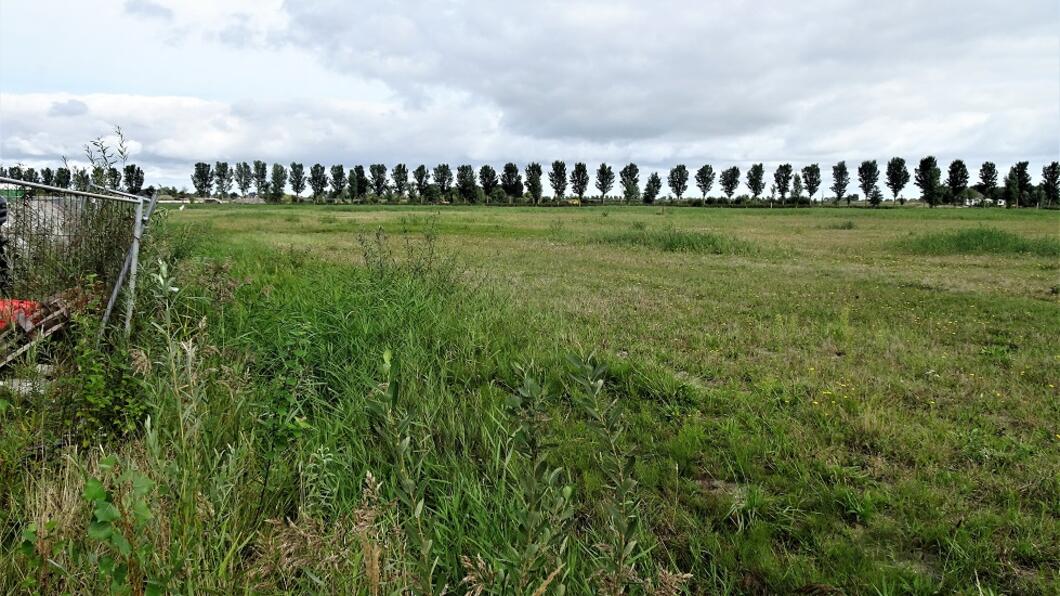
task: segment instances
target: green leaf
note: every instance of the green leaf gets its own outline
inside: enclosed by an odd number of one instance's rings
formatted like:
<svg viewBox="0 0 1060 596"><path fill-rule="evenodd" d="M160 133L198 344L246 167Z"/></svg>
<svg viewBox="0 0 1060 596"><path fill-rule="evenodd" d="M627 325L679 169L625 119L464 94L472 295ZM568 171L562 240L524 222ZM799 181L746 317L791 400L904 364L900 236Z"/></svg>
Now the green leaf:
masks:
<svg viewBox="0 0 1060 596"><path fill-rule="evenodd" d="M127 557L131 552L131 546L127 539L119 532L112 532L110 536L110 542L121 555Z"/></svg>
<svg viewBox="0 0 1060 596"><path fill-rule="evenodd" d="M116 456L112 454L106 457L100 461L100 465L101 469L105 471L109 471L117 465L118 461Z"/></svg>
<svg viewBox="0 0 1060 596"><path fill-rule="evenodd" d="M94 514L97 521L102 522L111 522L120 518L120 514L116 507L111 503L103 501L97 504Z"/></svg>
<svg viewBox="0 0 1060 596"><path fill-rule="evenodd" d="M89 501L101 501L106 499L106 492L101 482L94 478L89 478L86 482L84 490L84 498Z"/></svg>
<svg viewBox="0 0 1060 596"><path fill-rule="evenodd" d="M113 530L112 524L108 522L92 522L88 528L88 535L95 540L105 540L109 538Z"/></svg>

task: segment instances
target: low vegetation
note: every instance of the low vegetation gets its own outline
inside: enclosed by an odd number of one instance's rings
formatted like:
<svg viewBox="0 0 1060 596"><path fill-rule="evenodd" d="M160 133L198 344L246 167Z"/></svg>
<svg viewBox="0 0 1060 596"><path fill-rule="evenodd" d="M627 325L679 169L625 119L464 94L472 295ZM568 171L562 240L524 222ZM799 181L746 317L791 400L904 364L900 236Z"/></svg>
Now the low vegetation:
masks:
<svg viewBox="0 0 1060 596"><path fill-rule="evenodd" d="M235 206L184 209L155 245L133 341L105 354L73 337L46 356L67 371L69 381L34 395L0 393L0 592L97 592L574 593L929 593L969 591L1048 594L1060 587L1060 527L1055 359L1060 347L1053 253L999 252L989 265L910 254L898 245L946 229L992 225L1025 239L1055 234L1056 213L988 210L679 210L644 208L550 212L530 209Z"/></svg>
<svg viewBox="0 0 1060 596"><path fill-rule="evenodd" d="M933 232L916 236L900 243L905 249L915 253L943 255L950 254L994 254L1031 255L1045 257L1060 257L1060 241L1054 236L1028 237L1015 233L994 228L977 227L945 232Z"/></svg>

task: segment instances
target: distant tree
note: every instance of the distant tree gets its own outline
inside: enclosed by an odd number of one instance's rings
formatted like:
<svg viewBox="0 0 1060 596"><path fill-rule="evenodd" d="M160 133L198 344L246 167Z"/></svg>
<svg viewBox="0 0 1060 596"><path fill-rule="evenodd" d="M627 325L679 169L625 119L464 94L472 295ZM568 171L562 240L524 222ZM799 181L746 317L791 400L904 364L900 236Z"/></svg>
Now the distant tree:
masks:
<svg viewBox="0 0 1060 596"><path fill-rule="evenodd" d="M91 176L87 169L83 168L76 168L73 173L73 179L72 184L75 190L86 191L89 189L89 185L91 181Z"/></svg>
<svg viewBox="0 0 1060 596"><path fill-rule="evenodd" d="M982 164L979 173L979 191L983 194L985 198L997 203L997 193L996 191L998 179L998 173L995 163L987 161Z"/></svg>
<svg viewBox="0 0 1060 596"><path fill-rule="evenodd" d="M570 176L570 183L573 194L578 197L579 201L583 199L589 183L589 176L586 165L581 162L576 162Z"/></svg>
<svg viewBox="0 0 1060 596"><path fill-rule="evenodd" d="M246 161L236 164L234 171L234 177L236 186L239 190L241 196L246 197L249 192L253 178L250 165Z"/></svg>
<svg viewBox="0 0 1060 596"><path fill-rule="evenodd" d="M774 174L774 183L782 205L785 203L787 195L789 191L794 168L790 164L786 163L779 166Z"/></svg>
<svg viewBox="0 0 1060 596"><path fill-rule="evenodd" d="M846 191L850 181L849 174L845 161L841 161L832 167L832 173L833 183L831 189L835 196L835 202L837 203L845 197L846 197L848 206L850 203L850 198L846 196Z"/></svg>
<svg viewBox="0 0 1060 596"><path fill-rule="evenodd" d="M362 200L366 197L369 190L369 181L364 168L362 165L358 165L353 168L353 180L356 182L355 187L355 191L353 194L358 200Z"/></svg>
<svg viewBox="0 0 1060 596"><path fill-rule="evenodd" d="M369 174L370 184L374 194L378 197L383 197L387 190L387 167L383 164L372 164L369 168Z"/></svg>
<svg viewBox="0 0 1060 596"><path fill-rule="evenodd" d="M268 191L268 166L265 161L257 160L253 161L253 177L256 195L263 200L267 199Z"/></svg>
<svg viewBox="0 0 1060 596"><path fill-rule="evenodd" d="M661 178L656 172L652 172L648 177L645 189L643 195L643 202L646 204L653 204L658 196L662 189L662 183Z"/></svg>
<svg viewBox="0 0 1060 596"><path fill-rule="evenodd" d="M341 200L342 194L345 189L347 181L345 169L343 165L339 164L330 166L330 176L331 196L333 200L337 201Z"/></svg>
<svg viewBox="0 0 1060 596"><path fill-rule="evenodd" d="M453 181L453 174L448 164L438 164L433 170L434 183L438 188L439 194L442 199L448 199Z"/></svg>
<svg viewBox="0 0 1060 596"><path fill-rule="evenodd" d="M1043 167L1042 174L1042 188L1045 195L1045 199L1049 205L1055 205L1060 202L1060 163L1054 161Z"/></svg>
<svg viewBox="0 0 1060 596"><path fill-rule="evenodd" d="M40 174L33 168L25 168L22 172L21 179L25 181L40 184ZM106 185L107 183L105 172L101 177L102 185Z"/></svg>
<svg viewBox="0 0 1060 596"><path fill-rule="evenodd" d="M553 201L561 201L565 196L567 185L567 172L565 162L557 160L553 162L548 176L551 188L553 189Z"/></svg>
<svg viewBox="0 0 1060 596"><path fill-rule="evenodd" d="M430 184L430 175L428 170L425 165L421 164L413 171L414 186L416 190L416 193L421 203L425 201L429 184Z"/></svg>
<svg viewBox="0 0 1060 596"><path fill-rule="evenodd" d="M886 172L886 184L892 193L894 200L897 200L901 192L911 179L904 159L900 157L894 157L888 161Z"/></svg>
<svg viewBox="0 0 1060 596"><path fill-rule="evenodd" d="M877 186L873 186L867 196L867 200L872 207L878 207L881 203L883 199L882 193Z"/></svg>
<svg viewBox="0 0 1060 596"><path fill-rule="evenodd" d="M797 208L803 197L804 189L801 176L798 174L794 174L791 187L791 196L794 204Z"/></svg>
<svg viewBox="0 0 1060 596"><path fill-rule="evenodd" d="M289 178L291 189L297 201L301 202L302 198L301 195L304 191L306 187L306 178L303 163L293 162L289 166Z"/></svg>
<svg viewBox="0 0 1060 596"><path fill-rule="evenodd" d="M208 163L203 162L199 162L195 164L191 179L197 195L201 198L209 196L212 186L213 177L211 167Z"/></svg>
<svg viewBox="0 0 1060 596"><path fill-rule="evenodd" d="M233 173L229 166L228 162L219 161L214 164L214 176L216 192L222 198L227 198L232 188L233 177ZM126 175L126 182L128 186L128 180Z"/></svg>
<svg viewBox="0 0 1060 596"><path fill-rule="evenodd" d="M933 208L939 203L940 195L940 189L941 171L934 156L927 156L920 160L919 165L914 172L914 182L921 190L921 200Z"/></svg>
<svg viewBox="0 0 1060 596"><path fill-rule="evenodd" d="M763 164L759 163L751 166L746 175L746 183L754 199L758 199L764 189L764 168Z"/></svg>
<svg viewBox="0 0 1060 596"><path fill-rule="evenodd" d="M96 165L91 168L91 183L98 187L105 187L108 185L107 174L107 168L100 165ZM32 168L26 168L22 174L22 179L31 182L36 182L38 177L34 169Z"/></svg>
<svg viewBox="0 0 1060 596"><path fill-rule="evenodd" d="M541 164L536 162L531 162L526 166L525 170L527 191L530 196L532 203L536 205L541 203L543 193L543 182L542 184L543 170Z"/></svg>
<svg viewBox="0 0 1060 596"><path fill-rule="evenodd" d="M66 167L60 167L56 169L55 182L55 186L66 189L70 187L72 180L71 171Z"/></svg>
<svg viewBox="0 0 1060 596"><path fill-rule="evenodd" d="M614 186L615 178L613 168L605 163L601 163L596 173L596 178L595 185L601 196L601 204L605 201L606 197Z"/></svg>
<svg viewBox="0 0 1060 596"><path fill-rule="evenodd" d="M623 189L623 197L625 201L630 202L640 200L639 171L638 165L629 162L620 172L620 183Z"/></svg>
<svg viewBox="0 0 1060 596"><path fill-rule="evenodd" d="M499 182L496 170L491 165L482 165L479 170L479 182L487 199L492 195L494 189L498 187Z"/></svg>
<svg viewBox="0 0 1060 596"><path fill-rule="evenodd" d="M822 181L820 168L818 164L814 163L802 168L802 175L807 194L811 202L821 185Z"/></svg>
<svg viewBox="0 0 1060 596"><path fill-rule="evenodd" d="M948 169L948 173L946 183L949 193L950 200L954 204L960 204L962 193L967 189L969 180L969 173L965 164L961 159L953 160Z"/></svg>
<svg viewBox="0 0 1060 596"><path fill-rule="evenodd" d="M695 181L697 186L701 192L703 200L706 199L708 194L712 188L714 182L715 174L712 165L704 165L698 169L695 176Z"/></svg>
<svg viewBox="0 0 1060 596"><path fill-rule="evenodd" d="M879 170L876 160L866 160L861 163L858 168L858 172L859 186L863 192L866 199L869 200L873 189L876 189L879 177Z"/></svg>
<svg viewBox="0 0 1060 596"><path fill-rule="evenodd" d="M270 198L271 202L278 203L282 202L284 196L287 183L287 173L285 168L280 164L273 163L271 170L269 199Z"/></svg>
<svg viewBox="0 0 1060 596"><path fill-rule="evenodd" d="M503 189L509 200L514 199L522 198L524 191L524 186L521 174L517 165L510 162L504 165L500 178L500 187Z"/></svg>
<svg viewBox="0 0 1060 596"><path fill-rule="evenodd" d="M731 201L732 196L739 185L741 172L738 167L734 166L727 169L722 172L719 180L723 192L726 196L727 200Z"/></svg>
<svg viewBox="0 0 1060 596"><path fill-rule="evenodd" d="M1015 207L1025 206L1030 204L1029 198L1032 190L1033 184L1029 171L1029 163L1025 161L1021 161L1012 166L1011 171L1014 180L1015 202Z"/></svg>
<svg viewBox="0 0 1060 596"><path fill-rule="evenodd" d="M107 187L112 190L117 190L120 188L122 179L122 172L113 166L107 167ZM34 182L39 181L35 179Z"/></svg>
<svg viewBox="0 0 1060 596"><path fill-rule="evenodd" d="M17 165L8 168L7 173L7 177L17 180L22 180L22 168Z"/></svg>
<svg viewBox="0 0 1060 596"><path fill-rule="evenodd" d="M124 177L126 192L139 195L142 190L144 181L144 172L138 165L132 164L127 164L124 168ZM231 188L232 179L230 170L224 187L225 189L224 194L227 194ZM69 174L67 170L66 176L68 181ZM59 168L59 172L65 169ZM220 179L217 180L220 184Z"/></svg>
<svg viewBox="0 0 1060 596"><path fill-rule="evenodd" d="M672 168L669 172L667 181L672 193L678 200L682 200L683 194L687 191L689 174L687 167L683 164L678 164Z"/></svg>
<svg viewBox="0 0 1060 596"><path fill-rule="evenodd" d="M409 172L407 166L403 163L398 163L393 168L391 172L391 178L395 192L399 198L404 198L409 190Z"/></svg>
<svg viewBox="0 0 1060 596"><path fill-rule="evenodd" d="M476 175L472 166L468 165L460 165L457 170L456 179L456 186L457 194L462 198L465 203L474 203L476 198L477 192Z"/></svg>
<svg viewBox="0 0 1060 596"><path fill-rule="evenodd" d="M54 171L49 167L44 167L41 173L41 177L42 183L49 186L53 186L54 182Z"/></svg>
<svg viewBox="0 0 1060 596"><path fill-rule="evenodd" d="M310 167L308 182L314 202L321 202L322 198L325 194L328 183L328 178L325 167L321 164L317 163Z"/></svg>

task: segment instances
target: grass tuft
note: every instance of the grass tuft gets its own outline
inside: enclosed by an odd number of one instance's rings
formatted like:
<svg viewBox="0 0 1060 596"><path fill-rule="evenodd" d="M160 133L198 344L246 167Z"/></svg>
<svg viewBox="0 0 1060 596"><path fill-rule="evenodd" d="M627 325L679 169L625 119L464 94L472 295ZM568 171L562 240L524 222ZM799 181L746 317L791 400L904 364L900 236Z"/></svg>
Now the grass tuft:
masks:
<svg viewBox="0 0 1060 596"><path fill-rule="evenodd" d="M1060 257L1060 242L1054 238L1040 237L1027 237L994 228L978 227L945 232L937 232L920 235L900 242L900 247L912 253L932 255L973 254L1021 254L1048 257Z"/></svg>
<svg viewBox="0 0 1060 596"><path fill-rule="evenodd" d="M669 227L661 229L651 229L641 225L634 225L631 229L604 233L593 237L596 243L624 246L644 247L667 252L677 252L724 255L744 255L758 253L757 248L749 242L710 232L685 231Z"/></svg>

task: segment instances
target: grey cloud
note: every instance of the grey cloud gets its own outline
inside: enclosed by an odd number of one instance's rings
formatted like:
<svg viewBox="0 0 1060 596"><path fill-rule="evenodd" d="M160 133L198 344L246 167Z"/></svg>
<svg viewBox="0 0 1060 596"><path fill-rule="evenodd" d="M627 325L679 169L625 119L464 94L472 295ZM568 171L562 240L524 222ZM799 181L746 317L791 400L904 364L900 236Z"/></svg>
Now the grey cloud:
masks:
<svg viewBox="0 0 1060 596"><path fill-rule="evenodd" d="M65 117L82 116L88 112L88 106L82 101L75 99L70 99L63 101L59 101L52 103L47 113L48 116L57 117Z"/></svg>
<svg viewBox="0 0 1060 596"><path fill-rule="evenodd" d="M124 7L126 13L142 17L160 19L166 21L172 20L174 16L172 10L167 7L150 0L126 0Z"/></svg>

